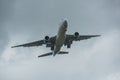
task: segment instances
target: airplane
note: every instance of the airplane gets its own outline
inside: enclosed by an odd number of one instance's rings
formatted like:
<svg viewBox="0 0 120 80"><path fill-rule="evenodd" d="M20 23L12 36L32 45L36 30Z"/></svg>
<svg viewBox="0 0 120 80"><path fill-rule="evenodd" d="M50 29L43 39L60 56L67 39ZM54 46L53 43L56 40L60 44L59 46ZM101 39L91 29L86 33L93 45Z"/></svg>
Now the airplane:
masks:
<svg viewBox="0 0 120 80"><path fill-rule="evenodd" d="M53 36L54 37L45 36L43 40L39 40L37 41L24 44L10 47L12 48L19 47L29 47L38 46L47 45L45 46L49 48L50 47L52 52L51 52L37 56L39 57L43 57L52 55L55 56L57 54L67 54L69 53L65 51L61 51L61 47L64 45L65 46L67 46L67 48L71 48L71 43L72 45L73 41L77 41L89 39L93 37L98 37L101 35L80 35L78 34L80 33L76 32L73 34L66 34L67 28L68 28L68 24L67 20L66 20L62 21L62 22L59 28L57 35Z"/></svg>

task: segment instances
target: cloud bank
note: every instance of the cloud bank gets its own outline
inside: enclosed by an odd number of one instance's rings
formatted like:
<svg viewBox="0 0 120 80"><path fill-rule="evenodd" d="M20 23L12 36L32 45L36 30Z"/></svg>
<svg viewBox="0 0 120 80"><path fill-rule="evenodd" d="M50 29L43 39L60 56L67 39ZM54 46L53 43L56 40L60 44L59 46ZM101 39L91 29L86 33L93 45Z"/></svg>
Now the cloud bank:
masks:
<svg viewBox="0 0 120 80"><path fill-rule="evenodd" d="M25 79L34 80L38 80L42 79L47 80L84 80L120 80L120 62L119 64L120 58L120 49L119 51L120 43L120 22L119 24L120 18L120 0L100 0L102 1L94 0L91 1L87 0L77 0L73 1L67 0L59 0L61 1L53 0L33 0L35 1L29 0L16 0L18 1L1 0L0 4L0 11L1 9L0 18L0 56L0 80L27 80ZM98 38L95 38L88 40L77 42L73 44L71 49L68 49L70 55L64 55L53 57L52 56L38 59L37 56L44 53L51 51L43 47L25 48L21 48L11 49L10 47L13 45L20 44L37 40L44 38L45 34L50 36L55 35L59 26L59 21L63 18L68 18L69 24L68 33L72 34L76 31L80 32L80 34L101 34L102 36ZM62 50L67 50L64 46Z"/></svg>

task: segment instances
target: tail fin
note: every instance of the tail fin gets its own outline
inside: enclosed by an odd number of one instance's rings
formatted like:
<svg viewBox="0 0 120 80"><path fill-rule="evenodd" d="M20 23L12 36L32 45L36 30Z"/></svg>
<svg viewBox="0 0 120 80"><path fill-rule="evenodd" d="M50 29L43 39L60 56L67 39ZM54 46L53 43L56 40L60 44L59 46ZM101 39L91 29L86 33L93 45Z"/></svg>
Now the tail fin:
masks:
<svg viewBox="0 0 120 80"><path fill-rule="evenodd" d="M53 54L53 52L48 52L50 53L43 54L37 57L42 57L49 56ZM68 54L68 52L62 51L61 51L57 54Z"/></svg>

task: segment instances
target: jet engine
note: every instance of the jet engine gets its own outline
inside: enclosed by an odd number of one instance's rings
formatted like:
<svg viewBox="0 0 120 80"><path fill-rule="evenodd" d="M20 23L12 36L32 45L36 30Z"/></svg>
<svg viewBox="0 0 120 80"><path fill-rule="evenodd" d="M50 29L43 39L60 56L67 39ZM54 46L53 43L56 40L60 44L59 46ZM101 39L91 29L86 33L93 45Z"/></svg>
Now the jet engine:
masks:
<svg viewBox="0 0 120 80"><path fill-rule="evenodd" d="M76 41L79 40L79 33L77 32L74 33L75 39Z"/></svg>
<svg viewBox="0 0 120 80"><path fill-rule="evenodd" d="M49 36L45 36L44 41L44 43L48 43L49 39Z"/></svg>
<svg viewBox="0 0 120 80"><path fill-rule="evenodd" d="M75 37L79 37L79 33L77 32L75 32L74 35Z"/></svg>

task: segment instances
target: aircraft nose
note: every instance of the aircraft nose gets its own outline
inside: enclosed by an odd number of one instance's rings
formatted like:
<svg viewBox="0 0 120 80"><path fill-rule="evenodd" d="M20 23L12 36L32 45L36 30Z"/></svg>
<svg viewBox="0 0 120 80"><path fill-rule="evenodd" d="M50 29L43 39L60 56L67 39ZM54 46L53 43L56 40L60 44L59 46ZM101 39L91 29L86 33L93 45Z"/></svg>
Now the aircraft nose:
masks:
<svg viewBox="0 0 120 80"><path fill-rule="evenodd" d="M68 24L66 19L64 22L65 23L63 23L66 28L67 28Z"/></svg>

